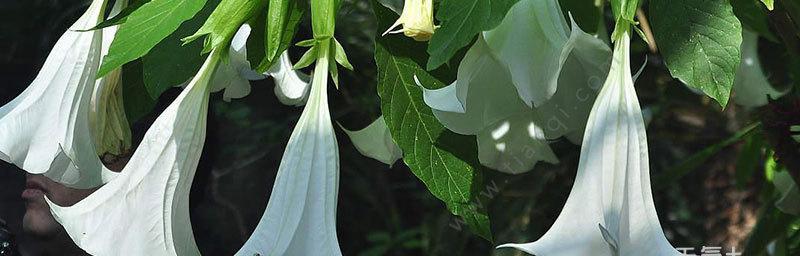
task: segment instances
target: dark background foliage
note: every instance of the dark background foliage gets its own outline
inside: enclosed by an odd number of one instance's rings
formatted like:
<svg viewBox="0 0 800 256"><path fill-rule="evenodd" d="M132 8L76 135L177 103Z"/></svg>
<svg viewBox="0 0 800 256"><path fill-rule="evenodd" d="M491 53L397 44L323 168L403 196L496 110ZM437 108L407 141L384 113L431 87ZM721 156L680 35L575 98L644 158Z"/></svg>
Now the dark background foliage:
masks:
<svg viewBox="0 0 800 256"><path fill-rule="evenodd" d="M648 128L654 195L662 226L673 245L680 247L721 246L741 250L758 217L763 179L760 165L746 180L742 188L736 188L736 164L741 144L727 147L684 176L671 183L657 178L694 153L729 136L753 121L757 111L747 111L734 105L722 110L707 98L691 92L678 82L673 80L657 55L648 53L646 45L637 39L634 45L634 63L644 63L647 54L647 67L637 82L637 90L643 105L652 116ZM191 194L191 216L197 242L204 255L230 255L241 246L255 227L265 207L286 141L300 113L300 108L284 106L275 99L271 79L252 82L253 90L249 97L228 103L221 100L221 95L212 95L206 144ZM432 196L418 179L400 161L391 167L361 156L341 130L337 129L341 160L341 173L338 212L338 235L344 255L485 255L494 252L498 255L521 254L512 250L493 250L494 245L473 235ZM513 176L485 170L486 185L475 204L489 210L496 243L532 241L542 235L555 219L569 192L577 166L579 147L559 139L552 144L562 164L554 165L541 163L530 173ZM4 0L0 5L0 105L17 96L34 78L55 41L86 8L88 0ZM340 90L330 94L334 119L349 129L360 129L380 115L375 85L376 70L373 55L373 38L376 28L369 1L349 0L344 3L337 26L337 36L342 42L357 72L340 72ZM0 219L4 219L18 238L23 251L35 254L44 243L23 233L20 226L24 206L19 196L24 185L24 172L6 163L0 163ZM154 113L133 124L134 136L140 138L160 110L176 96L177 88L163 94ZM306 20L296 40L311 38ZM767 54L780 48L764 42ZM292 52L295 60L301 52Z"/></svg>

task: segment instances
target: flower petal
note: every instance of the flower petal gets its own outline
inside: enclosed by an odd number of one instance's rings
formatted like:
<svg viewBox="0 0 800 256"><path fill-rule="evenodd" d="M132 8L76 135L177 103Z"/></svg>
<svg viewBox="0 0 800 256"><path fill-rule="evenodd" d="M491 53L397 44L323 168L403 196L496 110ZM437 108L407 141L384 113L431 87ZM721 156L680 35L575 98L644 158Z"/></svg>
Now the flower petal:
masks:
<svg viewBox="0 0 800 256"><path fill-rule="evenodd" d="M26 90L11 102L0 108L0 159L10 162L31 173L38 174L43 173L51 179L72 187L84 188L95 187L112 178L114 174L103 167L95 152L93 139L88 126L88 116L90 101L100 60L102 44L102 30L83 32L77 31L94 27L102 18L106 0L95 0L86 11L60 38L49 55L38 75Z"/></svg>
<svg viewBox="0 0 800 256"><path fill-rule="evenodd" d="M52 213L79 247L92 255L200 255L193 237L189 214L189 192L204 143L209 93L209 80L217 60L216 53L212 52L198 73L176 99L155 121L145 135L141 143L119 176L73 206L61 207L48 200Z"/></svg>
<svg viewBox="0 0 800 256"><path fill-rule="evenodd" d="M310 85L308 75L293 69L293 65L289 58L288 51L284 51L280 56L279 60L267 71L267 74L273 77L275 85L274 92L280 102L286 105L301 106L305 104L307 99Z"/></svg>
<svg viewBox="0 0 800 256"><path fill-rule="evenodd" d="M338 148L330 117L327 98L327 59L323 58L318 60L308 103L305 107L297 124L293 131L283 156L267 207L256 229L236 255L248 256L253 255L341 255L336 232L336 208L338 195L339 163Z"/></svg>
<svg viewBox="0 0 800 256"><path fill-rule="evenodd" d="M212 82L212 92L217 92L224 89L223 100L228 101L235 99L242 98L248 95L251 91L251 86L249 80L255 80L264 79L264 76L252 70L250 63L247 59L246 46L246 42L251 30L250 25L244 24L239 29L232 40L228 56L228 61L220 63L215 71Z"/></svg>
<svg viewBox="0 0 800 256"><path fill-rule="evenodd" d="M735 92L733 96L735 102L740 105L748 107L758 107L768 104L768 98L775 99L787 93L789 90L779 91L773 88L762 71L758 53L758 35L748 30L743 30L743 40L741 48L742 52L742 59L735 77L733 91Z"/></svg>
<svg viewBox="0 0 800 256"><path fill-rule="evenodd" d="M380 117L363 129L356 131L352 131L342 128L350 138L353 144L359 152L363 155L377 160L391 166L395 162L402 157L402 151L392 138L383 116Z"/></svg>
<svg viewBox="0 0 800 256"><path fill-rule="evenodd" d="M629 50L630 39L627 33L617 43L610 72L593 107L586 127L576 179L565 206L553 225L538 241L525 244L507 244L500 247L514 247L529 253L539 255L640 255L681 255L668 242L661 229L655 209L650 186L647 140L641 111L631 78Z"/></svg>
<svg viewBox="0 0 800 256"><path fill-rule="evenodd" d="M535 164L539 161L543 161L554 164L559 162L557 158L550 148L539 121L533 111L519 114L498 122L494 125L488 126L477 134L478 150L478 155L480 163L486 166L502 172L513 174L517 174L526 172L534 168Z"/></svg>
<svg viewBox="0 0 800 256"><path fill-rule="evenodd" d="M567 42L569 29L556 0L521 0L512 7L499 26L483 33L487 43L492 50L510 71L519 95L528 106L540 106L550 98L556 91L560 71L568 53L562 51Z"/></svg>
<svg viewBox="0 0 800 256"><path fill-rule="evenodd" d="M602 85L603 79L608 73L611 60L611 50L603 41L582 31L572 19L572 31L563 51L567 55L558 80L558 88L556 92L547 102L536 108L541 120L542 127L548 139L554 139L565 136L574 143L580 144L588 116L598 91Z"/></svg>

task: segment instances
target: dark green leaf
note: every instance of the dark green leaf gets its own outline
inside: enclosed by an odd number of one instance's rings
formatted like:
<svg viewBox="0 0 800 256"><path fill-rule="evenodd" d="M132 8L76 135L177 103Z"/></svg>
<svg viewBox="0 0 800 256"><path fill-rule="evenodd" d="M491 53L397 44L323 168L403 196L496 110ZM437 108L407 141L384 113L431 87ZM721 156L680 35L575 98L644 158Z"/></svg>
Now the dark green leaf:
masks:
<svg viewBox="0 0 800 256"><path fill-rule="evenodd" d="M425 85L444 86L443 82L429 73L420 65L427 57L422 49L424 44L416 43L405 37L377 37L375 58L378 68L378 93L381 99L381 109L393 138L404 152L403 160L417 177L424 183L434 196L445 202L451 212L461 217L475 233L491 241L490 223L485 209L481 209L472 203L476 195L476 189L481 186L483 179L477 159L477 148L475 137L455 134L447 130L434 117L430 108L423 102L421 90L414 81L415 75ZM398 17L384 7L376 7L375 12L380 25L388 26Z"/></svg>
<svg viewBox="0 0 800 256"><path fill-rule="evenodd" d="M152 0L139 8L127 17L125 23L121 24L111 45L108 54L104 57L103 62L98 72L97 77L101 77L124 64L143 56L167 36L171 34L185 21L193 17L205 4L206 0Z"/></svg>
<svg viewBox="0 0 800 256"><path fill-rule="evenodd" d="M447 62L458 50L470 44L474 38L482 29L484 25L488 22L491 11L491 0L444 0L439 4L439 9L436 13L436 17L440 22L440 27L436 29L434 34L429 43L427 51L430 55L427 65L427 70L432 70Z"/></svg>
<svg viewBox="0 0 800 256"><path fill-rule="evenodd" d="M285 51L290 47L304 13L304 6L302 1L292 0L288 6L288 17L285 23L283 23L283 30L280 34L281 38L274 55L270 55L272 51L268 50L269 45L264 51L265 53L265 58L261 60L256 70L260 72L264 72L272 66L274 62L278 60L277 56ZM269 40L267 37L265 40Z"/></svg>
<svg viewBox="0 0 800 256"><path fill-rule="evenodd" d="M689 86L700 90L715 100L724 108L728 102L736 70L739 66L741 56L740 47L742 40L742 28L740 22L734 15L730 3L726 0L710 0L706 1L686 0L652 0L650 4L650 16L655 38L672 76L680 80Z"/></svg>
<svg viewBox="0 0 800 256"><path fill-rule="evenodd" d="M123 103L127 119L129 124L133 124L140 119L150 113L155 105L157 99L150 96L144 86L142 79L142 64L140 60L135 60L122 66L122 74L121 78L123 89Z"/></svg>
<svg viewBox="0 0 800 256"><path fill-rule="evenodd" d="M204 45L203 52L206 53L215 48L225 49L230 45L230 41L241 26L258 12L263 10L266 4L266 0L222 0L218 6L214 10L200 29L192 35L182 40L185 42L190 42L202 36L207 36ZM226 56L229 51L222 51L222 56Z"/></svg>
<svg viewBox="0 0 800 256"><path fill-rule="evenodd" d="M201 53L203 47L202 42L198 41L184 45L181 39L193 33L200 27L219 1L215 0L211 0L195 17L181 25L176 31L154 47L149 53L142 57L144 85L148 94L155 100L166 90L189 80L199 69L205 58Z"/></svg>
<svg viewBox="0 0 800 256"><path fill-rule="evenodd" d="M109 19L103 21L93 28L91 30L101 29L107 27L124 23L129 15L140 8L143 4L150 2L150 0L140 0L132 2L115 16ZM121 1L123 0L116 0Z"/></svg>

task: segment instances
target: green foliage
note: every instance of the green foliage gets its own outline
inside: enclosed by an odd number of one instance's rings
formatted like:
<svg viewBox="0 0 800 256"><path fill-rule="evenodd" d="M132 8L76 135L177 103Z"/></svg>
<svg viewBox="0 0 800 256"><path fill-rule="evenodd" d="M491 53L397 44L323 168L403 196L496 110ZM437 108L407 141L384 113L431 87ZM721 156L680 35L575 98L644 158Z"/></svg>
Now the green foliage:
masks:
<svg viewBox="0 0 800 256"><path fill-rule="evenodd" d="M146 3L150 2L150 0L139 0L137 1L133 1L126 6L120 13L113 17L109 19L103 21L93 28L91 30L99 29L107 27L124 23L127 19L127 17Z"/></svg>
<svg viewBox="0 0 800 256"><path fill-rule="evenodd" d="M157 99L165 91L170 88L188 81L200 68L205 58L201 53L203 48L202 43L198 41L185 44L180 40L193 33L198 29L209 16L218 2L217 0L211 0L195 17L184 23L174 32L155 46L153 49L141 58L143 66L143 80L146 91L152 99Z"/></svg>
<svg viewBox="0 0 800 256"><path fill-rule="evenodd" d="M105 57L96 76L101 77L124 64L143 56L161 41L175 31L181 23L193 17L205 4L207 0L153 0L150 2L146 3L129 15L126 20L120 27L110 47L109 52Z"/></svg>
<svg viewBox="0 0 800 256"><path fill-rule="evenodd" d="M375 58L378 69L378 92L381 99L381 108L392 136L404 153L404 161L418 178L423 181L433 195L445 202L449 210L455 214L461 216L473 231L488 240L492 239L488 216L484 210L472 206L471 202L476 196L476 189L482 186L482 175L477 159L477 148L474 137L459 135L447 130L434 117L430 108L423 102L421 90L414 80L415 75L423 84L441 86L443 82L430 74L420 65L426 58L420 44L403 37L377 37ZM398 17L382 6L374 5L376 15L380 25L388 26Z"/></svg>
<svg viewBox="0 0 800 256"><path fill-rule="evenodd" d="M436 29L427 50L430 56L427 65L427 70L432 70L449 61L459 50L468 45L471 44L477 34L482 31L488 30L500 24L506 13L518 0L444 0L439 5L436 13L436 17L440 22L440 27Z"/></svg>
<svg viewBox="0 0 800 256"><path fill-rule="evenodd" d="M765 10L763 5L758 2L760 0L731 0L730 2L732 6L734 14L741 22L744 28L751 30L764 37L776 43L777 39L771 31L770 32L767 16L767 11Z"/></svg>
<svg viewBox="0 0 800 256"><path fill-rule="evenodd" d="M133 124L140 119L150 113L155 105L157 99L148 94L142 79L142 63L139 59L125 64L122 68L122 76L123 96L124 100L123 103L127 119L129 124Z"/></svg>
<svg viewBox="0 0 800 256"><path fill-rule="evenodd" d="M693 0L655 0L650 2L650 15L656 40L667 65L672 75L689 86L700 90L715 100L724 108L727 104L733 84L735 73L739 65L741 56L740 47L742 40L742 28L740 22L734 15L730 3L726 0L697 1Z"/></svg>
<svg viewBox="0 0 800 256"><path fill-rule="evenodd" d="M203 53L207 53L216 48L224 49L229 47L231 40L241 26L259 11L261 11L266 4L266 0L222 0L218 6L211 14L200 29L191 36L182 40L188 43L202 36L207 36L203 48ZM221 51L222 56L226 56L228 51Z"/></svg>
<svg viewBox="0 0 800 256"><path fill-rule="evenodd" d="M286 50L290 45L303 14L303 9L298 0L270 0L266 18L265 39L266 43L265 54L265 59L258 68L262 72L269 68L279 54Z"/></svg>

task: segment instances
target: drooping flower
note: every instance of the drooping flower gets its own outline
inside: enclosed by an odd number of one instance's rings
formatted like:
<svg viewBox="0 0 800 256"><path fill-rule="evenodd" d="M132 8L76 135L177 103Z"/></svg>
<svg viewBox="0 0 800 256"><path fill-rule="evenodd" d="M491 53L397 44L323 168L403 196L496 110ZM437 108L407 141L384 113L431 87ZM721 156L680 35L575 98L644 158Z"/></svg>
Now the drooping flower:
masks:
<svg viewBox="0 0 800 256"><path fill-rule="evenodd" d="M300 106L305 105L308 96L310 85L309 83L310 77L302 72L293 69L293 65L289 58L288 51L284 51L280 56L278 61L267 71L267 74L272 77L275 84L274 92L279 101L285 105Z"/></svg>
<svg viewBox="0 0 800 256"><path fill-rule="evenodd" d="M650 182L647 140L642 113L633 84L630 68L630 43L629 32L625 32L616 43L610 72L594 104L586 127L576 179L566 203L552 227L537 241L524 244L504 244L497 248L512 247L539 256L566 255L681 255L670 244L661 229L652 196Z"/></svg>
<svg viewBox="0 0 800 256"><path fill-rule="evenodd" d="M779 91L772 87L765 75L762 69L758 54L758 34L744 29L742 35L743 39L741 47L742 60L736 74L734 81L733 93L734 102L740 105L748 107L758 107L768 104L768 98L775 99L786 94L788 90Z"/></svg>
<svg viewBox="0 0 800 256"><path fill-rule="evenodd" d="M127 165L118 176L81 201L69 207L59 206L48 200L53 215L61 223L76 245L92 255L200 255L194 240L189 215L189 192L204 144L209 96L212 87L210 83L219 60L218 50L214 49L198 72L174 101L153 123Z"/></svg>
<svg viewBox="0 0 800 256"><path fill-rule="evenodd" d="M0 108L0 159L14 164L30 173L44 174L54 181L73 187L84 188L97 186L113 178L115 174L105 169L97 156L89 124L89 114L96 73L99 65L104 30L80 31L92 28L102 21L107 0L94 0L87 10L59 39L51 51L38 75L25 91L11 102Z"/></svg>
<svg viewBox="0 0 800 256"><path fill-rule="evenodd" d="M403 33L405 36L410 37L417 41L429 41L433 34L435 29L433 22L433 0L405 0L403 10L397 21L383 33L384 36L388 34ZM401 25L404 27L399 30L391 31Z"/></svg>
<svg viewBox="0 0 800 256"><path fill-rule="evenodd" d="M244 23L237 31L232 39L229 49L228 61L216 66L212 80L212 92L217 92L224 89L223 100L228 101L232 99L242 98L248 95L251 91L251 86L249 81L263 79L266 77L253 70L247 58L246 43L251 31L251 27Z"/></svg>
<svg viewBox="0 0 800 256"><path fill-rule="evenodd" d="M380 117L363 129L356 131L352 131L342 128L351 140L356 149L363 155L377 160L391 166L395 162L402 157L402 151L392 138L383 116Z"/></svg>
<svg viewBox="0 0 800 256"><path fill-rule="evenodd" d="M521 173L532 169L539 160L557 164L558 160L548 146L548 140L565 136L573 142L579 142L592 103L603 76L608 72L608 61L612 51L600 40L583 32L573 23L573 29L563 49L553 50L560 54L566 52L560 63L565 63L555 76L559 84L559 91L538 107L530 107L520 95L512 73L483 37L479 37L466 54L459 66L457 81L446 87L434 90L423 89L424 101L431 107L436 118L448 129L459 134L477 135L479 160L483 165L508 173ZM523 0L511 9L527 8L532 4L536 5L548 2ZM507 16L531 16L523 12L513 11ZM536 55L526 56L545 62L549 59ZM549 49L533 45L533 49ZM521 30L508 33L527 33ZM519 54L525 57L525 51Z"/></svg>
<svg viewBox="0 0 800 256"><path fill-rule="evenodd" d="M121 155L129 150L131 146L131 134L130 127L125 112L122 94L122 72L121 68L117 68L95 82L95 86L92 94L90 111L88 119L90 128L94 139L95 149L98 156L103 156L109 154L117 156ZM105 56L108 52L113 39L119 26L114 25L102 29L103 36L102 41L101 56ZM127 3L127 1L116 1L110 13L110 17L117 15Z"/></svg>
<svg viewBox="0 0 800 256"><path fill-rule="evenodd" d="M290 137L280 164L277 175L267 207L256 229L236 255L341 255L336 232L336 209L338 196L339 166L338 147L331 120L327 97L327 86L329 65L336 65L332 61L333 54L329 52L333 43L332 38L317 42L319 48L308 101Z"/></svg>

